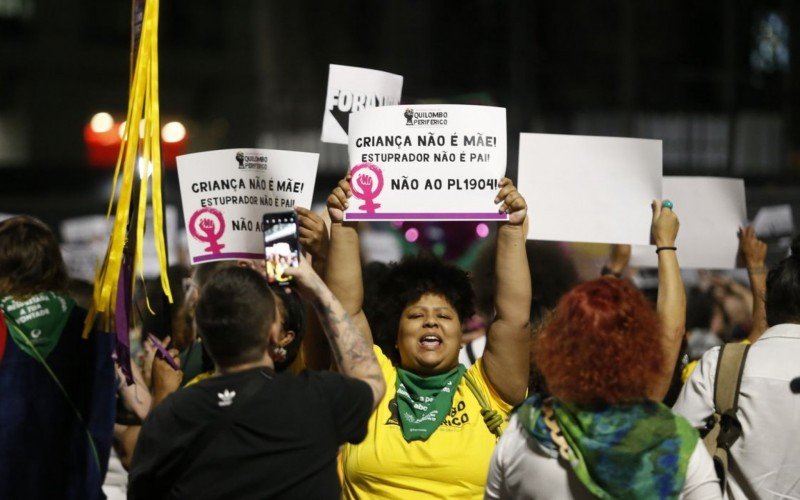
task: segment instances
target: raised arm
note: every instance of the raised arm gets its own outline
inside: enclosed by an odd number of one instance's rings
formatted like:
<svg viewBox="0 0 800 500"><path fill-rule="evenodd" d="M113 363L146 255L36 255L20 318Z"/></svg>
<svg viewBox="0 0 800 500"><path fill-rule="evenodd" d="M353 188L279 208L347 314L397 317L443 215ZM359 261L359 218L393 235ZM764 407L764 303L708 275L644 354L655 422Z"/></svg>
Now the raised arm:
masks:
<svg viewBox="0 0 800 500"><path fill-rule="evenodd" d="M373 393L373 410L377 405L385 393L385 383L376 357L372 349L372 344L364 338L353 320L322 280L302 256L298 267L287 269L286 273L293 276L301 293L313 304L329 342L339 371L344 375L364 381L369 385Z"/></svg>
<svg viewBox="0 0 800 500"><path fill-rule="evenodd" d="M630 260L632 249L631 245L623 244L612 244L610 247L609 257L607 262L603 267L601 273L604 276L610 275L619 278L621 278L626 269Z"/></svg>
<svg viewBox="0 0 800 500"><path fill-rule="evenodd" d="M671 208L663 207L661 200L654 200L652 204L653 215L651 232L658 249L658 268L659 280L657 304L657 311L661 322L662 332L662 347L664 354L664 364L661 368L662 376L658 385L651 389L650 398L655 401L662 401L668 392L685 331L686 305L686 296L678 262L676 250L674 248L679 226L678 218Z"/></svg>
<svg viewBox="0 0 800 500"><path fill-rule="evenodd" d="M329 236L328 229L322 217L307 208L297 207L294 209L298 215L298 230L301 247L306 256L310 256L312 268L323 280L327 270L327 260L329 248ZM314 370L329 370L332 362L330 348L318 317L313 310L313 305L304 300L306 323L302 344L303 359L307 368Z"/></svg>
<svg viewBox="0 0 800 500"><path fill-rule="evenodd" d="M751 343L757 341L768 327L766 316L766 305L765 301L767 269L765 263L768 248L766 244L757 238L755 231L750 225L740 231L739 236L740 242L739 249L748 273L752 295L752 327L748 339Z"/></svg>
<svg viewBox="0 0 800 500"><path fill-rule="evenodd" d="M348 206L351 193L348 176L340 181L327 200L329 214L331 219L331 231L328 258L329 263L326 274L325 281L330 289L350 316L355 322L364 338L372 343L371 331L362 309L364 297L359 239L356 223L343 223L343 217L344 211Z"/></svg>
<svg viewBox="0 0 800 500"><path fill-rule="evenodd" d="M525 248L526 234L524 229L527 213L526 202L509 179L505 178L501 181L501 189L495 201L501 203L500 210L509 213L509 221L499 225L497 236L495 274L495 318L488 331L483 363L488 378L496 392L508 403L514 405L524 400L527 390L530 366L529 355L531 337L530 324L530 311L532 296L531 277Z"/></svg>

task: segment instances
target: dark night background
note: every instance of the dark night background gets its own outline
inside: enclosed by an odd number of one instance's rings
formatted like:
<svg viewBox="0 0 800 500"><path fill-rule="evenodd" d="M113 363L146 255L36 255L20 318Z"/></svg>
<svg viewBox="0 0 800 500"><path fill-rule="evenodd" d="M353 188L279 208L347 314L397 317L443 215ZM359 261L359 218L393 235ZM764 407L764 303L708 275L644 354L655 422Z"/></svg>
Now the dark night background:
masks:
<svg viewBox="0 0 800 500"><path fill-rule="evenodd" d="M267 147L321 152L317 199L330 189L346 163L346 147L319 143L329 63L336 63L384 70L404 75L404 102L488 102L508 108L509 172L514 178L519 131L662 138L665 174L737 176L746 178L749 215L762 205L790 202L800 216L800 143L797 111L800 95L796 62L800 8L790 1L688 1L636 2L632 0L522 1L260 1L162 0L160 37L161 121L181 120L188 129L188 152L237 147ZM106 110L121 120L126 110L130 41L130 0L0 0L0 212L35 214L52 223L68 216L103 212L110 190L111 171L88 167L82 129L94 113ZM166 189L167 203L178 203L176 175L171 171Z"/></svg>

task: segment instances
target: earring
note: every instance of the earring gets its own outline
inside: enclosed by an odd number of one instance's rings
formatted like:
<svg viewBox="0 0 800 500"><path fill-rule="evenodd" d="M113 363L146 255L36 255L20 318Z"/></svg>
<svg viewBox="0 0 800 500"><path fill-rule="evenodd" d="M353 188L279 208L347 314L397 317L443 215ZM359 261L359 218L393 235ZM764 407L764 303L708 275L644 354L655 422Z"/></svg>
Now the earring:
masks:
<svg viewBox="0 0 800 500"><path fill-rule="evenodd" d="M276 361L283 361L285 360L287 356L287 352L285 348L281 346L276 346L278 347L273 348L273 352L275 360Z"/></svg>

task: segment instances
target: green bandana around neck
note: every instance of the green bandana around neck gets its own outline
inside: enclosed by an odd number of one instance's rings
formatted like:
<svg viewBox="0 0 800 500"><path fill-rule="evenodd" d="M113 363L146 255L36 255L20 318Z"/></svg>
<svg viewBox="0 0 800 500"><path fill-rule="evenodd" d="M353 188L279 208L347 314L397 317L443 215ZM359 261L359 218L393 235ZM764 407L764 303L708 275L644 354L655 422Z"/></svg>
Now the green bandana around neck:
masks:
<svg viewBox="0 0 800 500"><path fill-rule="evenodd" d="M404 439L408 442L416 440L427 440L441 424L451 408L455 391L467 369L460 364L455 368L443 374L431 376L420 376L401 368L397 368L397 393L396 398L400 425Z"/></svg>
<svg viewBox="0 0 800 500"><path fill-rule="evenodd" d="M6 296L0 299L0 308L4 314L8 329L9 336L22 351L38 360L34 351L38 352L42 358L46 358L58 342L75 303L72 299L66 296L52 292L41 292L22 300L16 300L10 296Z"/></svg>
<svg viewBox="0 0 800 500"><path fill-rule="evenodd" d="M643 499L678 499L684 485L689 459L699 440L698 432L683 418L674 414L663 404L652 402L628 405L610 406L598 411L585 410L554 399L552 407L555 419L569 446L571 468L581 482L594 496L604 499L622 498ZM518 409L518 417L523 426L541 445L552 450L557 449L551 438L541 410L541 397L533 396Z"/></svg>

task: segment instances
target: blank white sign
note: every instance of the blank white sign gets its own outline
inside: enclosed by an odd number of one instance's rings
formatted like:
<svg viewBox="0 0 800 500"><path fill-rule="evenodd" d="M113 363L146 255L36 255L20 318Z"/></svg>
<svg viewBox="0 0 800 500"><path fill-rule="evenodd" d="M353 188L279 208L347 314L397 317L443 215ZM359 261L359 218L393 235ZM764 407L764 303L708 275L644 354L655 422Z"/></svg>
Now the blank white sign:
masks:
<svg viewBox="0 0 800 500"><path fill-rule="evenodd" d="M604 243L617 243L647 245L650 241L651 201L661 195L662 159L662 144L660 140L522 133L520 138L518 188L528 202L530 218L528 239Z"/></svg>
<svg viewBox="0 0 800 500"><path fill-rule="evenodd" d="M671 200L674 205L674 210L680 221L680 226L676 243L678 260L681 268L708 269L735 269L738 249L738 239L737 232L740 226L746 223L746 207L744 183L742 179L707 177L696 177L668 176L663 178L663 198ZM637 267L657 267L657 258L654 246L632 248L631 265Z"/></svg>

